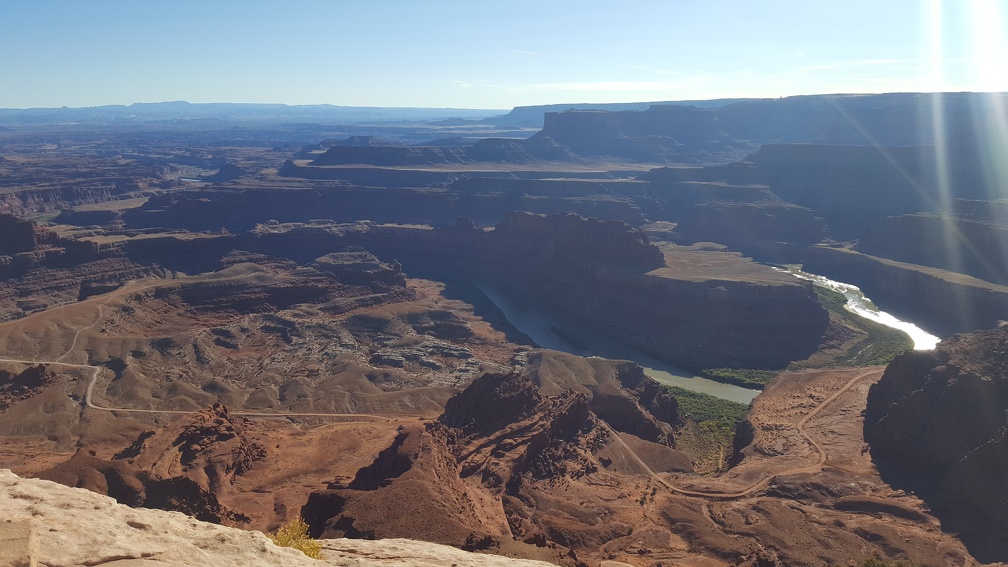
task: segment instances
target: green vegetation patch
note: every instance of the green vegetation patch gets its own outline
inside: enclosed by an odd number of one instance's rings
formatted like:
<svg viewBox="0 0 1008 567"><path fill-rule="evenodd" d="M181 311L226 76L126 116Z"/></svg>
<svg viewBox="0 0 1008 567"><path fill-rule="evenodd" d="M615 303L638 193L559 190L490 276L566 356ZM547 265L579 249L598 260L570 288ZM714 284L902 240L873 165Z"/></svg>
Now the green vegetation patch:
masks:
<svg viewBox="0 0 1008 567"><path fill-rule="evenodd" d="M711 368L701 370L700 374L705 377L715 381L732 384L753 389L761 389L772 379L778 375L781 371L773 370L745 369L727 368Z"/></svg>
<svg viewBox="0 0 1008 567"><path fill-rule="evenodd" d="M826 309L843 319L851 327L867 335L848 349L846 354L835 361L836 365L851 367L879 365L886 365L899 355L913 348L913 340L904 332L880 324L850 312L844 307L847 301L843 294L820 286L814 286L818 300Z"/></svg>
<svg viewBox="0 0 1008 567"><path fill-rule="evenodd" d="M867 558L856 564L859 567L913 567L913 563L906 560L901 560L887 561L877 558Z"/></svg>
<svg viewBox="0 0 1008 567"><path fill-rule="evenodd" d="M676 436L677 448L691 456L698 473L709 473L721 471L726 467L727 458L731 453L736 427L746 416L749 410L747 405L672 386L666 386L678 400L680 414L688 420L686 425Z"/></svg>

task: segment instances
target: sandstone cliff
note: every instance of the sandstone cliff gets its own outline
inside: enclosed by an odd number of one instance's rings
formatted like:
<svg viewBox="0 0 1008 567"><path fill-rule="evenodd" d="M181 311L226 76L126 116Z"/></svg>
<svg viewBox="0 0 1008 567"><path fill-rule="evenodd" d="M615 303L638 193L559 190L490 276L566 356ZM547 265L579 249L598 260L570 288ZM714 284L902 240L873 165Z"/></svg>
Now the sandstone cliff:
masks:
<svg viewBox="0 0 1008 567"><path fill-rule="evenodd" d="M923 265L965 274L1001 285L1008 285L1008 263L998 260L1006 257L1008 250L1008 227L1003 214L991 215L995 218L977 218L973 216L927 213L919 213L885 218L867 231L859 241L857 249L867 254L883 257L898 261ZM997 204L994 202L984 202L978 206Z"/></svg>
<svg viewBox="0 0 1008 567"><path fill-rule="evenodd" d="M810 209L784 203L755 203L705 202L692 206L677 227L677 231L686 242L716 242L749 255L763 259L787 257L781 252L819 243L825 236L825 222Z"/></svg>
<svg viewBox="0 0 1008 567"><path fill-rule="evenodd" d="M515 213L493 231L485 234L481 252L472 251L468 268L478 275L510 286L554 305L626 344L635 346L671 362L693 368L733 366L746 367L780 367L815 350L828 319L808 287L751 271L749 281L719 275L715 269L698 270L687 262L672 265L668 255L619 223L584 220L572 215L546 217Z"/></svg>
<svg viewBox="0 0 1008 567"><path fill-rule="evenodd" d="M1008 326L997 329L952 337L942 342L934 351L908 353L892 361L881 379L869 392L865 418L865 438L871 444L873 457L885 479L896 485L919 490L941 520L945 530L958 533L973 555L982 561L1008 561L1008 542L1004 537L1004 526L1008 524L1008 490L1004 483L1004 471L1008 461L1008 413Z"/></svg>
<svg viewBox="0 0 1008 567"><path fill-rule="evenodd" d="M110 498L85 490L66 487L45 480L22 479L3 469L0 474L0 538L5 547L0 552L0 560L10 560L15 566L23 559L26 565L77 565L120 564L183 567L195 565L241 565L251 567L350 565L372 567L401 566L434 567L449 563L468 567L549 566L544 562L512 559L491 555L470 553L446 546L402 539L371 541L335 539L323 541L322 561L310 559L299 551L275 546L263 534L204 523L178 513L132 508L118 504Z"/></svg>

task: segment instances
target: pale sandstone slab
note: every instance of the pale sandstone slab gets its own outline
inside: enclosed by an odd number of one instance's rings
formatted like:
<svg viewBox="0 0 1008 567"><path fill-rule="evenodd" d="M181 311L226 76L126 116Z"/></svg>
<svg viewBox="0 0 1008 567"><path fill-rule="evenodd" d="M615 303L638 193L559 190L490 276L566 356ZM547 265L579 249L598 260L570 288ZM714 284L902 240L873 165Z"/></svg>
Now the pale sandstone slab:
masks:
<svg viewBox="0 0 1008 567"><path fill-rule="evenodd" d="M12 519L8 518L0 522L0 565L12 567L36 567L39 549L38 540L35 535L31 519Z"/></svg>
<svg viewBox="0 0 1008 567"><path fill-rule="evenodd" d="M0 517L14 522L0 521L0 525L23 526L29 518L38 544L37 563L51 567L94 565L129 567L155 564L159 567L207 565L217 567L233 566L259 567L282 565L288 567L329 565L370 567L455 565L459 567L547 567L548 563L465 552L452 547L408 540L323 540L323 561L312 560L294 549L276 547L264 534L201 522L177 512L128 508L103 495L42 480L19 478L8 470L0 470ZM7 549L6 541L0 539L0 548ZM0 565L8 565L0 558Z"/></svg>

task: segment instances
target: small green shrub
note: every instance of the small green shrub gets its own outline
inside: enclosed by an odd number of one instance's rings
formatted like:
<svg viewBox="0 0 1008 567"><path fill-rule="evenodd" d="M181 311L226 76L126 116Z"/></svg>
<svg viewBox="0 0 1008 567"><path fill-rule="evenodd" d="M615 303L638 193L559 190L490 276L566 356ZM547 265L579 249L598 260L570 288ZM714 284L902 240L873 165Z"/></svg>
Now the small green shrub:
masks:
<svg viewBox="0 0 1008 567"><path fill-rule="evenodd" d="M866 337L851 347L846 355L840 357L834 362L839 366L853 367L889 364L896 356L913 349L913 340L904 332L867 319L845 309L846 299L841 293L819 286L815 286L815 292L820 303L827 309L846 321L853 328L859 329Z"/></svg>
<svg viewBox="0 0 1008 567"><path fill-rule="evenodd" d="M709 368L701 370L700 375L719 382L733 384L748 388L757 389L762 389L770 380L778 375L782 371L776 370L744 369L728 368Z"/></svg>
<svg viewBox="0 0 1008 567"><path fill-rule="evenodd" d="M694 462L697 471L703 473L717 472L724 468L727 456L731 454L736 426L747 416L749 406L716 397L671 386L666 386L678 400L680 414L687 418L687 424L679 432L676 438L677 448L689 455Z"/></svg>
<svg viewBox="0 0 1008 567"><path fill-rule="evenodd" d="M308 524L300 517L291 521L287 524L279 529L276 533L268 536L275 545L285 547L290 547L299 550L309 557L315 559L321 559L321 543L312 538L308 534Z"/></svg>
<svg viewBox="0 0 1008 567"><path fill-rule="evenodd" d="M912 567L912 563L904 560L886 561L876 558L867 558L860 563L859 567Z"/></svg>

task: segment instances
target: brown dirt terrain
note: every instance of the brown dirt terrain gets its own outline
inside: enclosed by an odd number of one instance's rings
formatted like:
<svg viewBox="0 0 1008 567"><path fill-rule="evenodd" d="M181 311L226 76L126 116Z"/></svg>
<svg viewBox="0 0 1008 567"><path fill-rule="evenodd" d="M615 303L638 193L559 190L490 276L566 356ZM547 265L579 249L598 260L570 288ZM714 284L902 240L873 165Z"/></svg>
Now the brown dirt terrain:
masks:
<svg viewBox="0 0 1008 567"><path fill-rule="evenodd" d="M634 565L816 565L847 564L868 558L907 559L918 565L977 564L958 540L944 531L919 498L888 487L879 477L863 443L861 414L868 387L881 376L881 368L785 373L755 403L750 419L753 440L742 452L740 464L719 478L650 470L655 456L639 449L639 441L613 431L588 408L576 418L579 434L546 437L539 443L536 431L574 431L553 427L559 415L550 413L565 395L546 398L536 393L515 408L487 414L458 413L473 402L452 403L440 421L459 427L421 426L401 429L396 441L349 483L333 483L334 491L313 496L304 514L325 523L328 535L352 534L388 537L402 529L411 537L460 544L478 542L489 548L524 553L507 543L514 540L558 550L561 563L617 561ZM437 511L438 522L384 523L384 517L405 519L422 510ZM492 403L486 399L479 407L511 406L514 393ZM500 392L523 391L510 386ZM320 509L331 510L319 520ZM508 521L502 529L501 512Z"/></svg>
<svg viewBox="0 0 1008 567"><path fill-rule="evenodd" d="M483 366L498 367L509 362L516 349L461 301L442 297L443 284L415 279L398 289L374 291L322 282L336 295L321 295L318 303L277 307L275 298L286 289L302 290L305 278L280 264L238 264L214 273L175 279L130 282L121 289L0 325L0 354L5 378L0 380L5 408L0 414L0 465L25 474L39 474L78 456L64 478L95 478L83 469L119 470L128 465L127 477L143 471L160 480L190 476L215 495L227 510L240 510L246 527L274 529L298 510L310 491L336 476L350 477L388 443L398 423L374 418L330 415L374 410L385 415L436 416L452 393L452 384L468 381ZM128 463L113 458L152 431L163 437L175 427L176 413L190 412L215 402L225 402L235 409L287 417L257 420L251 425L266 453L241 474L211 484L206 473L174 469L168 456ZM39 381L27 360L50 362ZM104 411L101 407L138 408L151 413ZM91 398L86 397L92 370L98 372ZM66 480L98 488L105 483ZM376 352L391 353L385 358L375 357ZM86 399L99 407L86 407Z"/></svg>
<svg viewBox="0 0 1008 567"><path fill-rule="evenodd" d="M30 363L49 362L54 378L35 382L0 415L5 464L22 473L47 474L100 490L113 478L130 488L129 497L149 502L163 497L163 487L191 487L180 507L209 506L220 520L267 530L300 513L310 494L332 486L330 529L357 535L408 536L571 564L612 560L637 565L678 564L729 565L763 560L785 565L846 563L872 556L909 559L920 565L975 563L957 539L943 532L920 500L883 483L865 451L861 416L868 387L881 373L881 368L784 373L757 400L750 415L751 443L740 444L739 465L719 477L692 475L688 458L674 449L675 412L619 363L523 349L509 342L465 302L444 297L441 284L418 280L371 289L334 283L321 273L267 257L241 257L218 272L172 280L148 280L0 326L0 347L12 376L21 376ZM143 446L161 435L173 446L187 419L156 413L162 410L193 411L215 402L279 416L250 422L246 429L262 450L234 475L215 458L233 456L228 439L184 443L143 457ZM416 419L435 417L459 388L487 369L523 364L538 393L502 416L499 401L477 400L440 425ZM109 411L84 404L91 368L98 371L93 392L96 405L154 412ZM345 413L382 414L391 420L346 423ZM286 293L315 296L315 302L291 303ZM65 463L37 456L54 449ZM473 429L472 419L495 421Z"/></svg>

